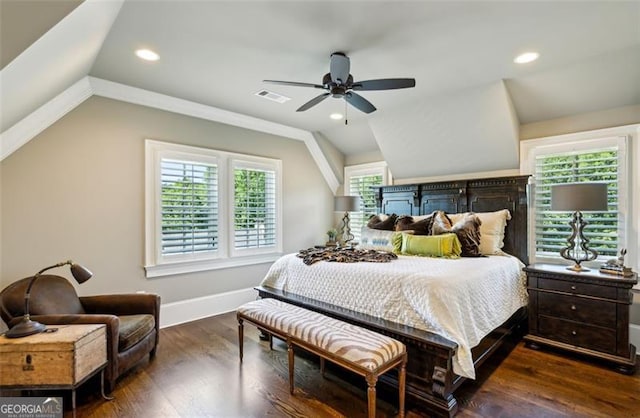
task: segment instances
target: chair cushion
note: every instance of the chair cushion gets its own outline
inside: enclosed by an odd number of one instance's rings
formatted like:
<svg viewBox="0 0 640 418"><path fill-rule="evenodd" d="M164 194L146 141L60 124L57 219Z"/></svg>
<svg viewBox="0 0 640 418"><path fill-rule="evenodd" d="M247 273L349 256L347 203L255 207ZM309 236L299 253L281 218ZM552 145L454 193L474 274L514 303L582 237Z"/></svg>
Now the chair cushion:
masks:
<svg viewBox="0 0 640 418"><path fill-rule="evenodd" d="M118 351L122 352L133 346L143 339L147 335L155 329L155 321L153 316L149 314L138 314L136 315L126 315L118 316L120 323L119 332Z"/></svg>

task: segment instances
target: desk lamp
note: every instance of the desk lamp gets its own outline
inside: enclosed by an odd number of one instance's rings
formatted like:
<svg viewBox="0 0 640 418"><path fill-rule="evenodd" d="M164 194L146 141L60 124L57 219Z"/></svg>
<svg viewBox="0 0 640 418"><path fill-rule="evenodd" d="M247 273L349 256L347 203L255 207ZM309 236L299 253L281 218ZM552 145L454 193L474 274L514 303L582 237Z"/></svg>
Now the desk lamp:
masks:
<svg viewBox="0 0 640 418"><path fill-rule="evenodd" d="M75 280L80 284L91 278L92 274L89 270L84 267L74 263L70 260L69 260L45 268L36 273L30 280L25 293L25 306L23 319L6 332L5 335L8 338L19 338L43 332L46 328L46 326L36 321L32 321L30 318L29 311L30 295L34 284L43 273L48 270L66 265L70 265L71 272Z"/></svg>

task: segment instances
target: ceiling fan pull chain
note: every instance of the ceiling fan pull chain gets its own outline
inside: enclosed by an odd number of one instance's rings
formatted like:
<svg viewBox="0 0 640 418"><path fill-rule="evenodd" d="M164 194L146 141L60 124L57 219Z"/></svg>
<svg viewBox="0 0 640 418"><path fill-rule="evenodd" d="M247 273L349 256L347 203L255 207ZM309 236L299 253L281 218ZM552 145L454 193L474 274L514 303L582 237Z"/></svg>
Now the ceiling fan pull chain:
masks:
<svg viewBox="0 0 640 418"><path fill-rule="evenodd" d="M347 107L348 109L346 100L344 100L345 114L345 125L349 125L348 124L347 109Z"/></svg>

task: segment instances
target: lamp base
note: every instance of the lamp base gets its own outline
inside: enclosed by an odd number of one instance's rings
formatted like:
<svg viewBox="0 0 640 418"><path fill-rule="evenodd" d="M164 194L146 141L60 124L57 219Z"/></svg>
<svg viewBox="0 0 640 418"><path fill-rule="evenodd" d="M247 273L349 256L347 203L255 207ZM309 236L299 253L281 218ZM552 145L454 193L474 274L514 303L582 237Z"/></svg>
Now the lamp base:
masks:
<svg viewBox="0 0 640 418"><path fill-rule="evenodd" d="M560 255L567 260L573 261L574 265L566 268L569 270L576 272L581 272L590 271L590 269L581 266L580 263L595 260L598 256L598 252L588 247L589 240L584 235L583 230L587 223L587 222L583 220L582 213L576 210L573 215L573 219L569 223L572 229L572 235L567 239L568 243L568 246L560 251Z"/></svg>
<svg viewBox="0 0 640 418"><path fill-rule="evenodd" d="M578 264L574 264L576 265L566 267L567 270L570 270L576 272L583 272L590 271L590 269L588 268L586 268Z"/></svg>
<svg viewBox="0 0 640 418"><path fill-rule="evenodd" d="M7 331L4 335L8 338L19 338L43 332L46 330L46 326L38 322L25 318L20 322Z"/></svg>

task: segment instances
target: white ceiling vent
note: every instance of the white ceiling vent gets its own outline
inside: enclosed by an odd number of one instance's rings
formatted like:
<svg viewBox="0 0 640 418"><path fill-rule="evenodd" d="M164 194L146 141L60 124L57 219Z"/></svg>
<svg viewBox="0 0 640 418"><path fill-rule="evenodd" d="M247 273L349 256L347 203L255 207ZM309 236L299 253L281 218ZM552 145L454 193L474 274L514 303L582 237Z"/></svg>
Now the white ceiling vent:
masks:
<svg viewBox="0 0 640 418"><path fill-rule="evenodd" d="M289 100L291 100L291 98L281 95L277 93L266 90L261 90L257 92L256 91L255 95L273 101L280 103L284 103Z"/></svg>

